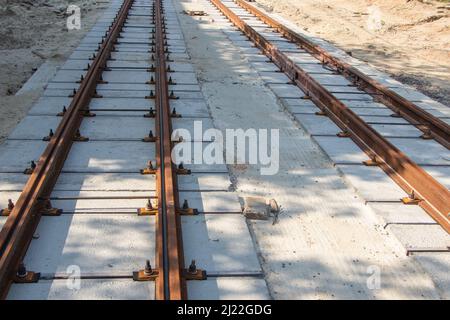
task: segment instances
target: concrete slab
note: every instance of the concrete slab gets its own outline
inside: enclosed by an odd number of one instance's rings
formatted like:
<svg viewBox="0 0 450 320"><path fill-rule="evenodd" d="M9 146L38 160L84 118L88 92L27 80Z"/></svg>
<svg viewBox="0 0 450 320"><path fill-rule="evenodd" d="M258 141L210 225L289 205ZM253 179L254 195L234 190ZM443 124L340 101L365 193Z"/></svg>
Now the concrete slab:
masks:
<svg viewBox="0 0 450 320"><path fill-rule="evenodd" d="M357 87L345 85L323 85L328 91L334 94L341 93L358 94L365 93L357 88Z"/></svg>
<svg viewBox="0 0 450 320"><path fill-rule="evenodd" d="M407 125L385 124L372 124L371 127L373 128L379 133L385 137L408 137L415 138L419 137L423 134L420 130L415 127L411 125Z"/></svg>
<svg viewBox="0 0 450 320"><path fill-rule="evenodd" d="M184 141L177 144L172 151L172 161L176 164L183 162L186 168L193 170L195 172L228 172L223 156L221 153L221 144L218 142L203 142L196 141L192 142ZM217 151L217 159L209 159L210 152L215 149ZM206 162L211 160L211 163Z"/></svg>
<svg viewBox="0 0 450 320"><path fill-rule="evenodd" d="M392 143L398 148L405 153L414 161L420 165L424 164L435 165L450 165L450 152L444 147L438 143L433 140L425 140L418 138L411 139L403 138L387 138ZM425 149L428 152L424 152Z"/></svg>
<svg viewBox="0 0 450 320"><path fill-rule="evenodd" d="M296 114L295 118L309 134L314 135L327 135L334 136L342 130L333 123L328 117L318 116L314 114L311 115L307 114Z"/></svg>
<svg viewBox="0 0 450 320"><path fill-rule="evenodd" d="M355 112L366 122L370 124L396 124L409 125L409 122L402 118L398 118L387 116L369 115L365 115L364 116L365 112L360 110L365 110L366 109L358 109L358 112L356 112L356 108L352 110ZM363 113L361 115L360 112Z"/></svg>
<svg viewBox="0 0 450 320"><path fill-rule="evenodd" d="M414 259L418 261L426 271L428 273L429 273L440 290L444 299L450 299L450 276L448 271L450 268L450 255L447 253L414 253Z"/></svg>
<svg viewBox="0 0 450 320"><path fill-rule="evenodd" d="M435 224L435 222L423 209L418 206L413 206L405 205L399 202L393 203L386 203L372 202L367 205L372 208L377 215L382 219L384 224Z"/></svg>
<svg viewBox="0 0 450 320"><path fill-rule="evenodd" d="M7 217L0 217L0 231L2 227L3 229L3 226L7 219Z"/></svg>
<svg viewBox="0 0 450 320"><path fill-rule="evenodd" d="M62 209L64 214L70 214L74 213L79 214L129 214L133 216L137 214L137 209L146 207L149 198L156 196L154 191L129 191L53 191L51 195L52 205L55 207Z"/></svg>
<svg viewBox="0 0 450 320"><path fill-rule="evenodd" d="M259 72L275 72L280 71L279 67L272 63L268 62L251 62L251 65Z"/></svg>
<svg viewBox="0 0 450 320"><path fill-rule="evenodd" d="M85 118L82 123L80 129L83 135L88 137L92 140L140 140L148 134L149 130L155 131L154 120L136 116L121 117L101 116L90 118ZM61 117L51 116L27 116L21 122L11 134L9 139L34 139L39 140L48 135L50 129L55 131L61 121ZM116 128L113 130L109 129Z"/></svg>
<svg viewBox="0 0 450 320"><path fill-rule="evenodd" d="M284 84L269 84L268 87L280 98L300 98L304 96L306 96L305 95L302 90L300 90L297 86Z"/></svg>
<svg viewBox="0 0 450 320"><path fill-rule="evenodd" d="M233 192L218 192L214 191L210 192L188 192L182 191L179 193L179 197L181 204L186 198L191 208L196 208L201 213L241 213L242 211L237 194Z"/></svg>
<svg viewBox="0 0 450 320"><path fill-rule="evenodd" d="M135 173L62 173L59 178L53 190L60 191L154 191L156 186L155 175L143 175ZM230 187L230 183L228 173L194 173L190 175L182 175L178 176L179 189L183 191L228 191ZM24 175L10 174L0 174L0 191L21 190L28 177Z"/></svg>
<svg viewBox="0 0 450 320"><path fill-rule="evenodd" d="M228 191L231 186L230 178L228 173L194 173L190 175L178 175L178 187L180 191Z"/></svg>
<svg viewBox="0 0 450 320"><path fill-rule="evenodd" d="M132 98L95 98L90 101L89 108L93 111L107 110L118 111L122 110L129 111L142 111L142 115L146 113L152 107L154 108L154 99Z"/></svg>
<svg viewBox="0 0 450 320"><path fill-rule="evenodd" d="M406 248L445 248L450 247L450 236L441 226L437 225L428 225L424 224L418 225L399 225L393 224L388 226L388 230L393 233Z"/></svg>
<svg viewBox="0 0 450 320"><path fill-rule="evenodd" d="M187 283L189 299L196 300L267 300L271 299L265 282L263 279L246 278L245 277L239 278L232 277L234 278L209 278L205 281L188 281Z"/></svg>
<svg viewBox="0 0 450 320"><path fill-rule="evenodd" d="M65 273L69 266L76 265L81 269L81 273L100 273L105 275L117 273L129 273L142 267L146 259L154 262L155 246L154 240L155 236L154 218L140 217L136 215L105 214L75 215L66 214L59 217L43 217L35 233L38 238L33 240L23 262L31 269L47 274L60 273Z"/></svg>
<svg viewBox="0 0 450 320"><path fill-rule="evenodd" d="M321 136L316 136L315 139L321 147L331 159L334 163L345 164L360 164L364 161L368 159L367 155L360 149L349 139L335 137Z"/></svg>
<svg viewBox="0 0 450 320"><path fill-rule="evenodd" d="M352 83L343 77L339 75L329 74L311 74L312 77L321 84L324 85L349 85Z"/></svg>
<svg viewBox="0 0 450 320"><path fill-rule="evenodd" d="M131 279L114 279L110 280L100 279L82 279L79 290L73 290L68 287L67 280L42 280L35 284L13 284L8 296L8 300L110 300L114 299L133 300L151 300L155 299L155 291L154 282L136 282Z"/></svg>
<svg viewBox="0 0 450 320"><path fill-rule="evenodd" d="M265 83L272 84L287 84L290 80L284 73L276 72L260 72L259 74L261 78Z"/></svg>
<svg viewBox="0 0 450 320"><path fill-rule="evenodd" d="M390 178L378 167L369 167L362 165L338 165L337 167L344 173L344 177L352 186L361 197L366 201L400 201L401 198L408 195Z"/></svg>
<svg viewBox="0 0 450 320"><path fill-rule="evenodd" d="M133 172L137 173L140 169L145 168L148 161L155 159L155 148L154 144L150 143L127 141L90 141L88 142L75 142L72 146L71 150L63 168L64 171L83 172Z"/></svg>
<svg viewBox="0 0 450 320"><path fill-rule="evenodd" d="M28 180L30 176L24 174L14 173L0 173L0 191L22 191L23 188L25 184ZM1 208L1 203L0 206Z"/></svg>
<svg viewBox="0 0 450 320"><path fill-rule="evenodd" d="M170 106L177 109L177 113L184 115L182 116L197 117L210 117L207 105L204 100L191 99L193 100L185 99L174 100L170 101Z"/></svg>
<svg viewBox="0 0 450 320"><path fill-rule="evenodd" d="M142 175L138 173L78 173L63 172L60 175L54 188L55 191L134 191L146 191L155 190L156 186L155 176L151 175Z"/></svg>
<svg viewBox="0 0 450 320"><path fill-rule="evenodd" d="M189 265L192 259L195 259L198 266L210 273L231 272L251 273L252 272L262 272L251 237L244 218L242 215L221 214L210 214L191 217L186 216L182 217L182 223L184 250L185 264Z"/></svg>
<svg viewBox="0 0 450 320"><path fill-rule="evenodd" d="M367 94L362 94L364 93L359 94L355 94L339 93L335 93L334 96L340 100L343 100L344 104L346 104L348 100L349 101L362 101L373 102L373 97Z"/></svg>
<svg viewBox="0 0 450 320"><path fill-rule="evenodd" d="M373 108L365 107L352 107L350 106L349 108L358 115L362 118L362 117L367 116L373 116L382 117L380 116L392 118L390 116L393 112L391 110L385 107L377 107ZM394 119L401 119L399 118L393 118Z"/></svg>
<svg viewBox="0 0 450 320"><path fill-rule="evenodd" d="M36 162L39 160L40 156L43 152L47 146L47 142L39 141L30 141L10 140L6 140L0 147L0 172L18 172L22 173L25 168L27 168L32 160Z"/></svg>
<svg viewBox="0 0 450 320"><path fill-rule="evenodd" d="M61 112L64 106L68 107L72 100L72 98L66 97L41 97L33 106L30 110L28 114L31 115L55 115L60 112Z"/></svg>
<svg viewBox="0 0 450 320"><path fill-rule="evenodd" d="M304 52L305 53L288 53L287 55L293 62L298 63L305 63L320 64L321 62L317 59L308 53Z"/></svg>

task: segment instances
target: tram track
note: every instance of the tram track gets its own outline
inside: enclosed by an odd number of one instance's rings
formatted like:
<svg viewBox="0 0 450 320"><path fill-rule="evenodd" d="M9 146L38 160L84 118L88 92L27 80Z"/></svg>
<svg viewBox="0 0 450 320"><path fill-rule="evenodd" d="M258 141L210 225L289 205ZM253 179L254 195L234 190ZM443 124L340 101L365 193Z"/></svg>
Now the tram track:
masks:
<svg viewBox="0 0 450 320"><path fill-rule="evenodd" d="M425 134L430 134L429 130L434 131L433 137L448 149L449 126L444 122L428 113L374 81L367 76L334 58L329 54L275 21L244 1L228 2L217 0L209 0L215 6L260 49L274 63L288 76L291 81L305 93L305 99L310 99L321 111L316 114L329 117L342 131L337 133L338 137L349 138L369 156L370 160L364 163L369 166L378 166L408 194L403 200L407 204L418 204L438 223L450 234L450 191L397 147L362 119L333 93L322 85L296 63L272 41L268 40L235 12L241 8L258 18L280 36L294 42L301 49L306 48L311 54L318 57L324 65L333 63L338 73L354 78L353 81L372 94L381 95L380 101L391 107L394 100L396 107L395 111L413 123L428 124ZM430 137L421 136L426 139Z"/></svg>

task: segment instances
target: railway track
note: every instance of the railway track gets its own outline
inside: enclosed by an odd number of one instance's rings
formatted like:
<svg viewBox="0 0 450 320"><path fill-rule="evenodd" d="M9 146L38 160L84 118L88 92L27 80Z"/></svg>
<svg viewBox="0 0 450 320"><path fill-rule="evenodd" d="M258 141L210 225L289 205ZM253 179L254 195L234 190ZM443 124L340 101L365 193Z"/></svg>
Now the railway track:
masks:
<svg viewBox="0 0 450 320"><path fill-rule="evenodd" d="M177 300L202 298L263 299L271 297L236 193L229 191L230 182L226 165L181 163L172 150L181 144L205 145L215 143L209 138L195 138L194 123L201 122L204 129L212 128L213 124L188 54L174 4L169 0L116 0L48 85L42 97L3 145L0 154L0 201L3 206L0 239L0 297L12 299L90 299L101 298ZM365 154L366 159L357 163L338 156L333 160L337 165L354 166L361 164L382 169L408 196L401 198L404 204L421 206L446 232L450 231L450 199L448 189L434 170L448 167L445 159L430 163L415 155L409 146L421 139L419 151L423 156L428 150L438 150L439 155L448 155L449 126L447 122L398 94L392 89L337 58L245 1L208 0L223 14L283 72L290 85L300 88L304 94L294 100L303 118L325 119L321 126L311 125L310 130L315 138L351 139ZM448 252L449 247L413 248L409 252ZM378 108L371 114L366 112L374 102ZM388 110L391 117L377 117L380 110L385 115ZM186 129L190 134L186 136L179 129Z"/></svg>
<svg viewBox="0 0 450 320"><path fill-rule="evenodd" d="M423 132L415 137L427 140L433 139L445 148L444 154L448 151L450 127L448 123L436 117L340 59L335 57L309 40L279 23L248 2L241 0L232 1L210 0L213 5L238 28L277 66L286 74L290 81L304 92L303 99L310 100L320 109L315 115L329 117L341 131L335 133L339 137L352 139L355 144L371 158L363 163L368 166L378 166L409 195L401 200L406 204L416 204L420 206L450 234L450 193L448 189L402 150L408 148L401 144L391 142L390 138L403 136L383 132L376 127L377 123L371 124L366 121L341 98L342 95L353 95L353 98L382 103L393 112L392 118L402 118ZM336 83L347 83L343 86L328 87L320 82L314 75L318 67L327 70L334 75ZM311 68L311 63L316 65Z"/></svg>
<svg viewBox="0 0 450 320"><path fill-rule="evenodd" d="M111 8L87 36L48 86L42 98L9 138L4 148L20 150L30 162L21 171L22 161L1 162L2 200L11 198L11 205L1 212L7 217L1 232L0 291L2 299L59 299L118 298L172 300L211 297L238 298L242 293L230 291L229 285L252 287L256 298L267 298L268 294L249 232L241 215L238 198L227 189L230 184L225 165L186 165L172 157L173 145L195 143L191 138L174 132L181 128L193 133L194 121L201 121L205 128L213 126L185 49L183 37L171 2L158 0L114 1ZM210 140L195 141L201 147ZM241 239L240 243L232 245L235 236ZM225 258L232 261L226 265L220 262Z"/></svg>

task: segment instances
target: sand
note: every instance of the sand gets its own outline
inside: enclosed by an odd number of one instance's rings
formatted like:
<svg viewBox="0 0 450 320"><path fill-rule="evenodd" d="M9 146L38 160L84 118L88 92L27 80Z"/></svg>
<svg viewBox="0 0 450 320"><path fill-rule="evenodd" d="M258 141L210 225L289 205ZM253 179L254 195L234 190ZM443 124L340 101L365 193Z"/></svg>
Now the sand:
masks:
<svg viewBox="0 0 450 320"><path fill-rule="evenodd" d="M450 1L384 0L255 0L263 7L293 22L308 32L324 39L345 50L351 52L353 56L374 65L379 69L388 73L401 82L412 85L422 92L443 103L450 106Z"/></svg>
<svg viewBox="0 0 450 320"><path fill-rule="evenodd" d="M28 111L32 104L41 95L42 87L24 94L15 95L22 86L44 62L48 61L55 65L62 64L67 58L96 20L102 10L107 7L108 1L26 0L0 0L0 67L2 71L0 75L0 131L0 144ZM68 15L66 11L69 4L78 5L81 9L81 30L68 30L66 24Z"/></svg>

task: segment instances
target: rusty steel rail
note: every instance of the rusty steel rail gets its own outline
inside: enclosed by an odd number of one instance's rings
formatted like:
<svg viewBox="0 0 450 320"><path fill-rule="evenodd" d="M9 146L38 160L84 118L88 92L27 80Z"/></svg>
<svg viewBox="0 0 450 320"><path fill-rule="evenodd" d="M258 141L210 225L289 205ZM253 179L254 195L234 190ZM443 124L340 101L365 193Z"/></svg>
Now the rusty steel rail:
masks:
<svg viewBox="0 0 450 320"><path fill-rule="evenodd" d="M363 91L375 97L375 99L390 108L397 115L402 117L423 132L425 138L433 138L448 149L450 148L450 125L421 108L357 69L349 64L334 56L308 39L283 25L260 10L253 5L243 0L232 0L237 4L251 13L256 16L265 23L274 28L286 38L295 43L322 62L324 64L332 67Z"/></svg>
<svg viewBox="0 0 450 320"><path fill-rule="evenodd" d="M230 21L242 31L303 91L332 120L368 155L371 160L365 164L379 166L406 192L411 196L413 202L417 203L437 222L450 234L450 192L423 169L414 162L405 154L383 137L338 99L291 60L274 45L257 32L219 0L210 0Z"/></svg>
<svg viewBox="0 0 450 320"><path fill-rule="evenodd" d="M171 153L172 149L172 143L171 138L172 128L166 63L165 30L164 9L161 0L155 0L155 20L156 40L155 44L156 48L155 91L155 106L157 114L156 122L158 123L157 134L157 164L158 168L157 172L158 206L158 211L156 223L157 263L159 270L159 275L156 281L156 299L175 300L187 299L187 290L184 275L184 258L181 229L181 218L178 210L179 206L176 168L172 161Z"/></svg>
<svg viewBox="0 0 450 320"><path fill-rule="evenodd" d="M126 19L130 8L135 0L125 0L107 35L103 40L98 52L73 98L59 125L45 150L39 160L0 233L0 298L5 299L31 241L34 232L42 215L42 211L48 207L48 200L70 150L76 133L79 128L90 101L94 94L97 84L101 79L101 74L108 60Z"/></svg>

